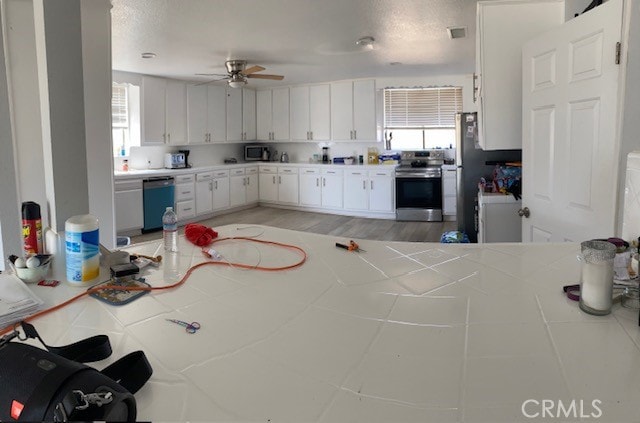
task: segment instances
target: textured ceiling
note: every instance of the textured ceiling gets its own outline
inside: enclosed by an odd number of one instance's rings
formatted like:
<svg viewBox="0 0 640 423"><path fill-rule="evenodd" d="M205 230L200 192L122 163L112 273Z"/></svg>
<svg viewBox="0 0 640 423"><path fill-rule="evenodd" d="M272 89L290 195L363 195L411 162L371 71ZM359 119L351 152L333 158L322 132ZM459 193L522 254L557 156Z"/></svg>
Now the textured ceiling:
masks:
<svg viewBox="0 0 640 423"><path fill-rule="evenodd" d="M196 77L194 73L225 73L224 64L225 59L246 59L249 65L258 64L268 68L262 72L285 75L283 82L251 79L251 86L273 86L366 77L420 77L434 75L473 73L474 67L476 0L112 0L113 69L203 82L207 77ZM467 38L449 40L446 27L467 26ZM372 36L376 40L373 49L360 48L354 41L364 36ZM156 59L141 59L142 52L155 52Z"/></svg>

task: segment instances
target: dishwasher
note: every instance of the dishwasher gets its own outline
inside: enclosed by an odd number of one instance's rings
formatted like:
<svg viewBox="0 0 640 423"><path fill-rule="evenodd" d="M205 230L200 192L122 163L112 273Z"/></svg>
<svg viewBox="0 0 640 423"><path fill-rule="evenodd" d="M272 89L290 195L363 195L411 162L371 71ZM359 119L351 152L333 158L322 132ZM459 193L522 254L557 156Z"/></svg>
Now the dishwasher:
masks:
<svg viewBox="0 0 640 423"><path fill-rule="evenodd" d="M143 202L144 220L142 232L151 232L162 228L162 217L167 207L175 207L174 203L175 183L173 177L168 176L166 177L154 177L143 180Z"/></svg>

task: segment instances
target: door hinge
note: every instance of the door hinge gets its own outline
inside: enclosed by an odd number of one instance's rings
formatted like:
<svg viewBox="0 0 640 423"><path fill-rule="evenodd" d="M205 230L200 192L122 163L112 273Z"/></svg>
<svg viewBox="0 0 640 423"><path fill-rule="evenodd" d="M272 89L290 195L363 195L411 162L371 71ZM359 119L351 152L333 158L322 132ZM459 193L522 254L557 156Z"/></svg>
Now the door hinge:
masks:
<svg viewBox="0 0 640 423"><path fill-rule="evenodd" d="M621 42L617 42L616 44L615 59L615 64L619 65L621 62L621 51L622 47Z"/></svg>

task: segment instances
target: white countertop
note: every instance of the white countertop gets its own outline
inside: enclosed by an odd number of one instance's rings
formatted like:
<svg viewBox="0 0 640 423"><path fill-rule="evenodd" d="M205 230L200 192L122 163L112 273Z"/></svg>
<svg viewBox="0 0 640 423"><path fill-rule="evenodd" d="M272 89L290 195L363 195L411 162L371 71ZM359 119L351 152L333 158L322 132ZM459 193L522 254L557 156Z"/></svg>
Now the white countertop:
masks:
<svg viewBox="0 0 640 423"><path fill-rule="evenodd" d="M166 176L184 174L190 174L215 170L252 166L283 166L306 167L337 168L344 169L354 169L361 168L374 170L383 168L386 169L395 169L396 165L382 165L354 164L350 165L338 164L329 164L302 162L292 162L288 163L274 162L265 162L257 161L255 162L242 162L234 164L222 164L207 166L194 167L183 169L134 169L127 171L114 171L114 179L119 180L161 176Z"/></svg>
<svg viewBox="0 0 640 423"><path fill-rule="evenodd" d="M366 252L354 253L334 247L343 238L258 226L230 225L217 228L221 236L246 236L298 245L309 255L304 266L289 271L269 272L214 265L195 270L183 286L171 291L147 295L128 305L114 308L89 297L33 322L47 343L58 345L106 332L113 343L114 357L94 365L100 368L131 351L144 349L155 371L150 381L136 394L139 420L184 421L188 420L280 422L503 421L527 420L521 412L525 400L584 401L585 414L593 412L592 400L600 401L601 421L637 421L640 398L640 332L637 312L614 305L614 313L603 317L588 316L562 294L562 286L579 280L578 244L444 244L375 241L358 241ZM292 252L246 241L229 241L213 245L227 260L265 266L290 264L298 258ZM33 286L34 291L51 305L82 290L65 284L55 288ZM180 242L179 269L184 273L189 266L205 261L200 251L182 238ZM164 255L159 240L128 248L132 252ZM199 322L203 328L192 336L165 318ZM162 268L144 274L152 286L165 285ZM542 410L530 401L524 410L531 415Z"/></svg>
<svg viewBox="0 0 640 423"><path fill-rule="evenodd" d="M514 196L510 192L509 194L497 193L486 193L479 189L478 198L478 202L484 204L511 204L520 203L523 201L520 199L516 200Z"/></svg>

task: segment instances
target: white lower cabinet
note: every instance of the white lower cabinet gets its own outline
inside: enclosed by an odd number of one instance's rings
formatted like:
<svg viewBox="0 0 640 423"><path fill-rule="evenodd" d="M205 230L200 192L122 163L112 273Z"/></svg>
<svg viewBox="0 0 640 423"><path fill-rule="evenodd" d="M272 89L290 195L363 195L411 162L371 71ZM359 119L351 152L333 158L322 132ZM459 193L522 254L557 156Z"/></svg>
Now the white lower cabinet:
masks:
<svg viewBox="0 0 640 423"><path fill-rule="evenodd" d="M343 207L343 171L339 169L323 169L321 173L322 178L322 194L321 196L322 200L321 204L323 208L342 209Z"/></svg>
<svg viewBox="0 0 640 423"><path fill-rule="evenodd" d="M137 230L143 228L143 204L142 179L137 180L131 180L115 181L115 206L116 232L122 232L132 230Z"/></svg>
<svg viewBox="0 0 640 423"><path fill-rule="evenodd" d="M195 194L195 175L191 174L189 175L179 175L175 177L175 210L179 221L182 221L196 217Z"/></svg>
<svg viewBox="0 0 640 423"><path fill-rule="evenodd" d="M344 209L359 211L392 212L395 209L394 204L394 171L389 169L371 170L358 169L345 171L344 184Z"/></svg>
<svg viewBox="0 0 640 423"><path fill-rule="evenodd" d="M320 170L317 168L301 168L299 175L299 202L301 206L306 206L319 207L322 203L322 192Z"/></svg>
<svg viewBox="0 0 640 423"><path fill-rule="evenodd" d="M228 208L230 204L230 199L229 170L220 170L200 173L196 174L196 181L195 185L196 197L196 214L201 215Z"/></svg>
<svg viewBox="0 0 640 423"><path fill-rule="evenodd" d="M253 167L234 169L230 170L230 207L235 207L258 202L259 195L258 184L258 168L254 165Z"/></svg>
<svg viewBox="0 0 640 423"><path fill-rule="evenodd" d="M259 191L260 201L286 204L291 205L299 205L299 197L298 190L299 186L298 175L298 167L266 166L259 166Z"/></svg>

